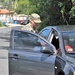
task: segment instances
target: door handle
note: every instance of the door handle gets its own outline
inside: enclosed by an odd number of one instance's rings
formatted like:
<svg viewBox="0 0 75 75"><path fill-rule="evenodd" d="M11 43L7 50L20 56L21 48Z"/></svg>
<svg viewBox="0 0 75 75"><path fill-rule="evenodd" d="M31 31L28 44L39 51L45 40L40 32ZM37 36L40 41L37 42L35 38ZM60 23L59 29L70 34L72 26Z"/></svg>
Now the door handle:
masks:
<svg viewBox="0 0 75 75"><path fill-rule="evenodd" d="M13 57L15 59L19 59L19 58L18 54L14 54Z"/></svg>

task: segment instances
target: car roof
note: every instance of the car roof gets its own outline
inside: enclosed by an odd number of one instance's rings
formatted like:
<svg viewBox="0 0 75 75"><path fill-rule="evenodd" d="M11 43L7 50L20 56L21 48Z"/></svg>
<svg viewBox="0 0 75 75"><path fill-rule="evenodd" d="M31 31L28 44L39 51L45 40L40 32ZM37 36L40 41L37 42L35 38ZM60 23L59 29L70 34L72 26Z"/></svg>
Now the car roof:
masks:
<svg viewBox="0 0 75 75"><path fill-rule="evenodd" d="M75 31L75 25L59 25L61 26L57 26L60 31Z"/></svg>
<svg viewBox="0 0 75 75"><path fill-rule="evenodd" d="M58 30L62 32L67 31L75 31L75 25L57 25L59 26L56 25L54 26L48 26L44 28L43 27L43 31L45 29L53 29ZM22 26L15 26L17 27L13 27L12 30L15 30L24 31L26 30L21 30Z"/></svg>
<svg viewBox="0 0 75 75"><path fill-rule="evenodd" d="M56 26L48 26L43 29L53 29L51 28L58 30L62 32L63 31L75 31L75 25L60 25Z"/></svg>

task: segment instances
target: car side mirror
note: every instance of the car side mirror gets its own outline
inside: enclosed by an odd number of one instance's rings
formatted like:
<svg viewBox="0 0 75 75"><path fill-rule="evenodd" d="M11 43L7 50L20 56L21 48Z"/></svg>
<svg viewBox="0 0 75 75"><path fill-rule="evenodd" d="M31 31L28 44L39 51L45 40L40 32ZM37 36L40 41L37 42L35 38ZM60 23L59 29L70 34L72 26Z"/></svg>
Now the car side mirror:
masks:
<svg viewBox="0 0 75 75"><path fill-rule="evenodd" d="M53 47L51 46L43 46L42 49L42 53L49 54L54 54Z"/></svg>

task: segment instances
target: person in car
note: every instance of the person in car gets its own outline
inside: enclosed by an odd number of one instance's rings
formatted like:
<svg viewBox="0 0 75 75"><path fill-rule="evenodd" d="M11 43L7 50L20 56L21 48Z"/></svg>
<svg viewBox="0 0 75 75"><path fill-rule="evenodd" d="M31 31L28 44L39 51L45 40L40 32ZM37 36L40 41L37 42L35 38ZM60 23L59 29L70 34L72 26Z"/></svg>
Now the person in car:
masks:
<svg viewBox="0 0 75 75"><path fill-rule="evenodd" d="M68 52L73 52L73 50L69 44L68 44L67 40L64 40L65 50ZM60 48L56 49L57 56L58 55L60 54Z"/></svg>
<svg viewBox="0 0 75 75"><path fill-rule="evenodd" d="M65 46L65 50L68 52L73 52L73 50L69 44L68 46L67 40L64 40Z"/></svg>
<svg viewBox="0 0 75 75"><path fill-rule="evenodd" d="M36 27L40 24L38 23L41 23L40 16L38 14L34 13L32 14L31 14L30 18L30 22L26 25L21 28L23 30L28 30L33 32L37 32L35 31Z"/></svg>

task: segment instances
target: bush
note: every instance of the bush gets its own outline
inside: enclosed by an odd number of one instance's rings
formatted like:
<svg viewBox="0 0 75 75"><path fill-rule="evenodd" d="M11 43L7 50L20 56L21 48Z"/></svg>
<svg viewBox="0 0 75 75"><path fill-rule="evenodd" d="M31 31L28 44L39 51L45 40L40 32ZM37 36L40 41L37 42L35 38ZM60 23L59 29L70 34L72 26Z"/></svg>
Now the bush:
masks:
<svg viewBox="0 0 75 75"><path fill-rule="evenodd" d="M1 20L0 23L0 27L2 27L3 26Z"/></svg>

